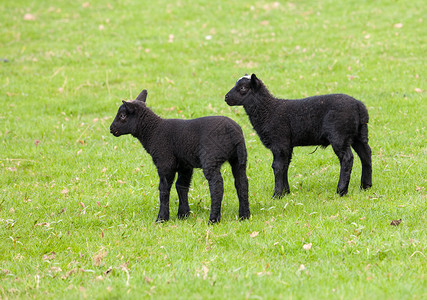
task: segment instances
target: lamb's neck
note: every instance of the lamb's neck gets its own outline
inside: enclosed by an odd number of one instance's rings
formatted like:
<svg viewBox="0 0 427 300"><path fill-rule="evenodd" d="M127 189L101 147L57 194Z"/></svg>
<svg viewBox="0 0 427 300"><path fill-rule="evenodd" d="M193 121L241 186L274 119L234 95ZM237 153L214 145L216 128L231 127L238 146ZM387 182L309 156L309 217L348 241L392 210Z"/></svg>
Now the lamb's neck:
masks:
<svg viewBox="0 0 427 300"><path fill-rule="evenodd" d="M162 121L160 117L150 110L148 109L141 113L137 129L134 135L139 140L146 151L151 154L150 152L152 143L155 138L157 129Z"/></svg>
<svg viewBox="0 0 427 300"><path fill-rule="evenodd" d="M244 105L245 110L255 130L260 134L269 122L269 117L273 112L275 107L274 103L276 99L268 97L258 98L254 97L252 101L248 101L249 103Z"/></svg>

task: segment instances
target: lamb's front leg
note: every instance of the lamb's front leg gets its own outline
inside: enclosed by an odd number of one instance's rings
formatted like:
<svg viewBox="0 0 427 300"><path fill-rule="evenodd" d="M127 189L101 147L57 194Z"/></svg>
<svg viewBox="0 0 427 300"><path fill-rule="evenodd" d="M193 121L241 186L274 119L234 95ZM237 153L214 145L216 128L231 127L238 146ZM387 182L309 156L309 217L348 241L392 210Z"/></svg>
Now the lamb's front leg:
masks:
<svg viewBox="0 0 427 300"><path fill-rule="evenodd" d="M208 181L209 185L211 200L211 208L209 220L210 223L215 223L220 221L221 217L221 206L223 195L224 190L223 185L223 179L220 172L220 166L215 168L203 169L205 177Z"/></svg>
<svg viewBox="0 0 427 300"><path fill-rule="evenodd" d="M292 155L292 151L273 151L273 162L272 167L274 172L275 180L275 187L274 191L273 198L280 198L286 194L290 194L290 190L288 180L288 170Z"/></svg>
<svg viewBox="0 0 427 300"><path fill-rule="evenodd" d="M187 169L183 170L178 170L178 178L176 182L176 189L178 194L179 200L179 204L177 218L182 219L187 218L190 214L190 208L188 202L188 194L192 176L193 172L193 169Z"/></svg>
<svg viewBox="0 0 427 300"><path fill-rule="evenodd" d="M156 220L157 223L167 221L169 220L169 202L170 190L176 173L169 170L167 171L162 171L158 170L160 181L159 185L160 199L160 207L158 216Z"/></svg>

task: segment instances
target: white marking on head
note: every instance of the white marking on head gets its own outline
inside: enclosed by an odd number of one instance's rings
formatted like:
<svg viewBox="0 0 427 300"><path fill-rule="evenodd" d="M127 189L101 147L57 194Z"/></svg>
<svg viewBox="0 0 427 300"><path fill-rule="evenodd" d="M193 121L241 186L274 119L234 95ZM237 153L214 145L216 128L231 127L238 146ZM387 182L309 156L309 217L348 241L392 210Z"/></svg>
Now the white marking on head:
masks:
<svg viewBox="0 0 427 300"><path fill-rule="evenodd" d="M236 83L240 81L240 80L244 78L249 79L251 79L251 75L246 75L238 79Z"/></svg>

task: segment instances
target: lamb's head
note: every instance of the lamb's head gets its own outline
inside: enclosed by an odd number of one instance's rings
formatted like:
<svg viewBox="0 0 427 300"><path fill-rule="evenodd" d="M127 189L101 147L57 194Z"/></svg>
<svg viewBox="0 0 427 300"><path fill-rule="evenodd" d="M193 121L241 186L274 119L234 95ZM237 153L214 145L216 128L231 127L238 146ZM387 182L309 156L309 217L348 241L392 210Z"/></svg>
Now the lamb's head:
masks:
<svg viewBox="0 0 427 300"><path fill-rule="evenodd" d="M110 133L117 137L122 135L129 134L134 134L138 127L138 117L141 111L146 107L145 103L147 95L147 91L144 89L135 100L131 101L122 101L123 103L119 108L116 116L114 120L110 126Z"/></svg>
<svg viewBox="0 0 427 300"><path fill-rule="evenodd" d="M253 96L257 93L262 84L260 80L256 76L255 74L250 75L246 75L238 79L235 85L225 96L225 100L229 106L243 105Z"/></svg>

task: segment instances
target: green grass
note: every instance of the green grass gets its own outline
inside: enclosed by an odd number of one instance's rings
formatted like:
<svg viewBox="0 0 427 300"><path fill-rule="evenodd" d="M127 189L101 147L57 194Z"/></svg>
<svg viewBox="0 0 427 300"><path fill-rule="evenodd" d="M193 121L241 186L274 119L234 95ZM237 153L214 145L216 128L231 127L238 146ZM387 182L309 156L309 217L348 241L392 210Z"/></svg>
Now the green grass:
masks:
<svg viewBox="0 0 427 300"><path fill-rule="evenodd" d="M199 298L276 299L280 298L397 299L425 299L427 295L426 178L426 89L426 11L424 1L300 1L280 3L247 0L240 3L200 1L119 1L89 1L41 1L17 0L0 3L0 58L9 60L0 65L0 298ZM144 88L148 89L148 105L164 118L192 118L210 115L225 115L237 121L243 128L249 155L248 170L252 219L244 222L237 222L238 204L229 165L223 167L225 190L221 224L211 226L207 224L210 203L208 186L200 170L195 172L190 193L191 216L185 221L176 220L177 193L171 193L171 220L163 224L154 224L158 209L158 178L150 157L131 136L116 138L109 134L109 126L122 99L132 99ZM272 155L260 142L242 108L229 108L224 101L224 95L244 73L256 73L277 97L295 98L328 93L347 93L364 102L370 111L370 144L373 150L374 186L367 192L359 191L361 166L356 156L348 196L340 197L334 194L338 180L339 164L330 147L308 155L316 147L296 148L289 173L292 193L280 200L270 200L273 190ZM389 226L393 219L402 219L400 226ZM312 242L310 251L302 248Z"/></svg>

